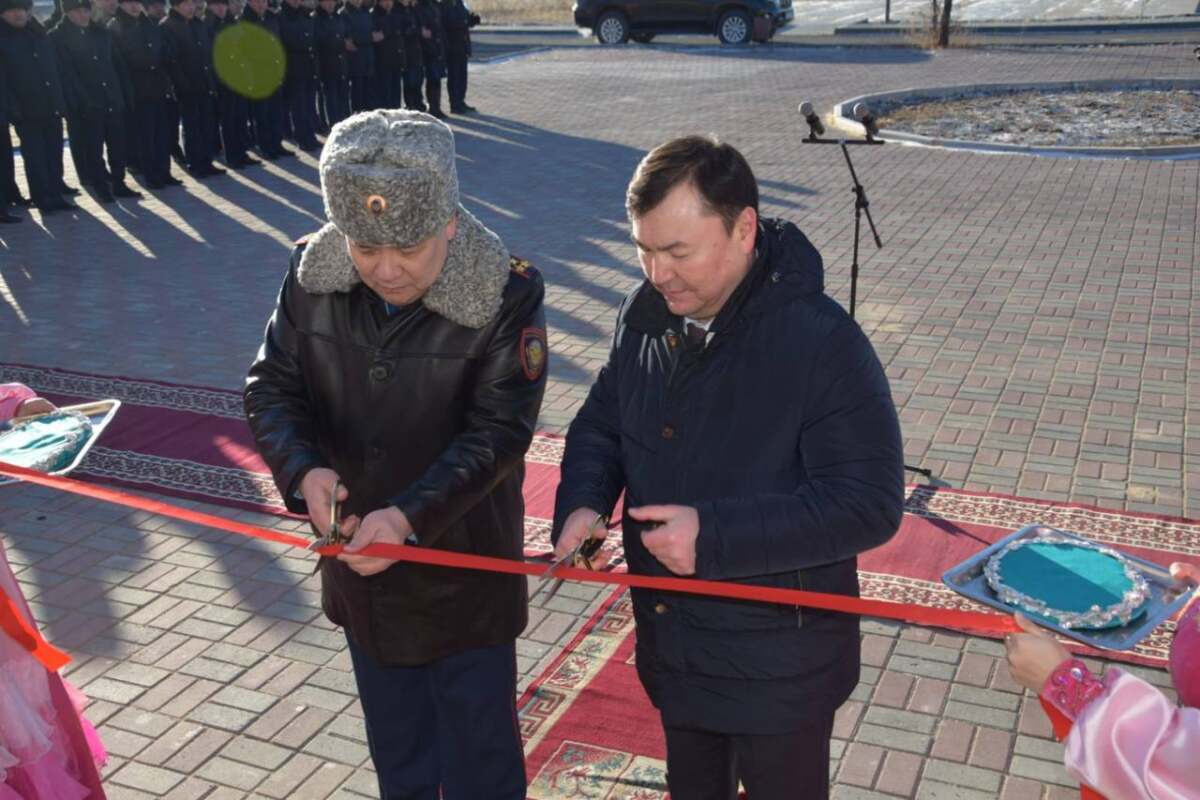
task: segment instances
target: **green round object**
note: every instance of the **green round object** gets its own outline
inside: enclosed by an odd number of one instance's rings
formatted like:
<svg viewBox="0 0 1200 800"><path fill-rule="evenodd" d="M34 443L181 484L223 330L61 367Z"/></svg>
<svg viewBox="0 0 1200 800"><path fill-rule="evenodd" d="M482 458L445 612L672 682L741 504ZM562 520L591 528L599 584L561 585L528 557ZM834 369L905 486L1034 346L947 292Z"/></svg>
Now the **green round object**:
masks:
<svg viewBox="0 0 1200 800"><path fill-rule="evenodd" d="M273 95L283 84L286 66L286 54L278 37L260 26L246 22L239 22L218 33L213 48L215 69L218 77L229 89L251 100L263 100Z"/></svg>

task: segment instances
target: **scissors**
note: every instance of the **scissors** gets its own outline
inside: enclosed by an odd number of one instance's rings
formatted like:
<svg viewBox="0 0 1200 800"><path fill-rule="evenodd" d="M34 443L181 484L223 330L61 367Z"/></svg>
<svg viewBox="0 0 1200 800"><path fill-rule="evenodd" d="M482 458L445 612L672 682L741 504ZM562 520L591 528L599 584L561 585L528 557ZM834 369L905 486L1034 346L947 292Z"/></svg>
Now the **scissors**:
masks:
<svg viewBox="0 0 1200 800"><path fill-rule="evenodd" d="M589 526L585 538L571 551L552 563L540 578L534 593L535 596L543 590L548 582L555 580L543 602L551 600L566 580L561 578L555 579L555 575L567 566L593 570L592 560L603 544L603 540L593 536L597 528L606 529L608 525L608 517L599 513Z"/></svg>
<svg viewBox="0 0 1200 800"><path fill-rule="evenodd" d="M318 537L309 545L308 549L314 551L324 546L341 544L349 541L341 529L341 501L337 498L342 486L341 482L336 482L331 495L331 503L330 522L327 534Z"/></svg>

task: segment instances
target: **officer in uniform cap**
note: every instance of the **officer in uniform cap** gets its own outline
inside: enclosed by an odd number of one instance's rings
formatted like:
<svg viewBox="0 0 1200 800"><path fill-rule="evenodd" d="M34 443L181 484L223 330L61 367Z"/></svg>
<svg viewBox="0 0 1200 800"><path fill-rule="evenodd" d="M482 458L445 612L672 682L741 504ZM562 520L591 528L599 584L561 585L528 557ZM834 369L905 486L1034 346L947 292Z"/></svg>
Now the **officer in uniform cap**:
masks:
<svg viewBox="0 0 1200 800"><path fill-rule="evenodd" d="M62 154L62 120L66 106L54 47L40 23L31 16L31 0L0 0L0 72L9 96L9 116L18 134L31 198L35 206L44 214L75 208L74 204L64 198Z"/></svg>
<svg viewBox="0 0 1200 800"><path fill-rule="evenodd" d="M127 89L117 65L112 34L105 28L91 21L92 0L62 0L63 16L49 35L55 44L68 109L67 120L70 148L81 183L87 186L98 201L105 203L113 202L115 197L136 198L142 196L125 185L126 155L125 113ZM108 166L103 162L106 143L108 148Z"/></svg>
<svg viewBox="0 0 1200 800"><path fill-rule="evenodd" d="M133 109L126 117L128 138L131 152L135 152L141 181L152 190L183 183L170 174L170 156L172 141L178 138L177 125L172 127L167 103L171 99L171 85L168 75L169 53L160 27L148 16L141 0L120 0L117 15L107 24L114 36L120 61L127 70L132 87Z"/></svg>
<svg viewBox="0 0 1200 800"><path fill-rule="evenodd" d="M378 110L354 115L334 127L324 146L319 169L328 223L296 248L262 347L250 371L244 394L249 425L290 511L309 515L319 534L329 534L331 511L342 511L341 533L351 537L344 553L321 559L323 611L346 630L381 797L442 797L446 800L524 800L526 787L522 751L515 715L515 641L528 623L525 577L393 561L359 553L373 542L521 560L523 533L523 466L547 380L542 280L535 270L511 258L503 242L460 205L453 135L447 126L420 111Z"/></svg>

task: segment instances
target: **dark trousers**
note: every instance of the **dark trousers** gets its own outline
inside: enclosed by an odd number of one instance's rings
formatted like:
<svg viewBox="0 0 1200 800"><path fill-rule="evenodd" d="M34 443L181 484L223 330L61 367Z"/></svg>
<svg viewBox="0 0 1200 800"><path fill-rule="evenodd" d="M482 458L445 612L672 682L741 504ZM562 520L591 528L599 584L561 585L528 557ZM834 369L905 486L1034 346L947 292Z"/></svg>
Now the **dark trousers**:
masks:
<svg viewBox="0 0 1200 800"><path fill-rule="evenodd" d="M222 87L218 89L217 102L220 146L227 163L236 164L243 162L246 158L248 146L248 115L249 109L247 100L237 93Z"/></svg>
<svg viewBox="0 0 1200 800"><path fill-rule="evenodd" d="M740 779L750 800L823 800L829 796L829 763L833 718L831 714L823 719L811 721L801 731L779 735L733 735L666 727L668 785L672 800L735 800Z"/></svg>
<svg viewBox="0 0 1200 800"><path fill-rule="evenodd" d="M285 99L293 140L299 147L311 146L316 143L313 127L313 116L316 99L315 79L309 76L296 76L286 79L284 90L286 95Z"/></svg>
<svg viewBox="0 0 1200 800"><path fill-rule="evenodd" d="M376 769L382 800L438 800L439 796L445 800L525 800L526 790L524 761L515 708L516 672L515 644L469 650L417 667L381 667L351 642L349 647L362 704L370 752Z"/></svg>
<svg viewBox="0 0 1200 800"><path fill-rule="evenodd" d="M372 97L371 78L367 76L352 76L349 80L349 87L350 109L351 113L356 113L363 111L371 110Z"/></svg>
<svg viewBox="0 0 1200 800"><path fill-rule="evenodd" d="M321 82L321 100L322 122L329 128L349 116L348 95L349 84L345 78L336 77L332 78L323 78Z"/></svg>
<svg viewBox="0 0 1200 800"><path fill-rule="evenodd" d="M103 128L103 140L107 153L108 175L111 179L113 186L123 184L126 178L126 169L128 157L127 146L127 135L124 112L107 111L102 116L101 121Z"/></svg>
<svg viewBox="0 0 1200 800"><path fill-rule="evenodd" d="M69 116L67 122L71 153L80 181L98 188L108 189L110 181L115 184L124 183L126 165L124 112L89 111ZM108 165L105 167L104 154L106 146L108 151Z"/></svg>
<svg viewBox="0 0 1200 800"><path fill-rule="evenodd" d="M425 111L426 107L422 97L422 88L424 81L424 68L422 63L406 67L403 80L403 88L405 107L410 110Z"/></svg>
<svg viewBox="0 0 1200 800"><path fill-rule="evenodd" d="M374 83L375 98L374 102L375 108L388 109L402 109L404 93L403 72L399 69L382 70L376 75Z"/></svg>
<svg viewBox="0 0 1200 800"><path fill-rule="evenodd" d="M15 182L15 173L14 156L8 120L0 120L0 211L5 210L6 206L14 203L21 194Z"/></svg>
<svg viewBox="0 0 1200 800"><path fill-rule="evenodd" d="M182 111L179 102L175 99L165 99L165 105L167 116L167 133L168 153L186 161L186 157L180 144Z"/></svg>
<svg viewBox="0 0 1200 800"><path fill-rule="evenodd" d="M56 116L48 119L31 122L22 122L15 125L19 139L31 200L40 208L48 208L62 200L60 194L63 183L62 158L62 120Z"/></svg>
<svg viewBox="0 0 1200 800"><path fill-rule="evenodd" d="M97 129L94 119L89 120L87 114L73 113L67 115L66 119L68 138L68 146L78 179L83 184L102 187L107 186L107 180L97 172L103 167L101 163L103 144L102 135Z"/></svg>
<svg viewBox="0 0 1200 800"><path fill-rule="evenodd" d="M171 132L168 110L165 101L141 101L135 108L136 128L130 132L131 138L138 143L138 162L145 180L150 183L163 183L170 174Z"/></svg>
<svg viewBox="0 0 1200 800"><path fill-rule="evenodd" d="M250 102L250 113L253 124L255 143L263 155L276 155L280 153L282 136L278 126L278 122L273 108L274 98Z"/></svg>
<svg viewBox="0 0 1200 800"><path fill-rule="evenodd" d="M465 49L450 47L447 51L447 74L446 85L451 110L460 109L466 102L466 96L468 81L468 59Z"/></svg>
<svg viewBox="0 0 1200 800"><path fill-rule="evenodd" d="M442 88L441 77L433 78L427 70L425 84L425 95L428 108L431 112L435 110L440 110Z"/></svg>
<svg viewBox="0 0 1200 800"><path fill-rule="evenodd" d="M202 175L212 167L213 154L212 145L216 120L211 94L181 95L178 100L183 127L185 163L189 172Z"/></svg>

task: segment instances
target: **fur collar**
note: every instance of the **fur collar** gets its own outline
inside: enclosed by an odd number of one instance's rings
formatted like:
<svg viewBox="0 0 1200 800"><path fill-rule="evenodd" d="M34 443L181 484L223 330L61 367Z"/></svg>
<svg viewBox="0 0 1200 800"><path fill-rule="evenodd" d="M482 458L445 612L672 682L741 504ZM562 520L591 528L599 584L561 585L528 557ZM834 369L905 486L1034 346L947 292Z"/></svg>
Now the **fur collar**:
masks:
<svg viewBox="0 0 1200 800"><path fill-rule="evenodd" d="M434 284L422 298L422 303L430 310L457 324L476 329L485 327L499 313L503 292L509 277L509 253L500 238L460 205L457 233L449 245L446 264ZM330 222L310 237L302 254L297 274L300 286L311 295L350 291L361 280L348 251L344 235Z"/></svg>

